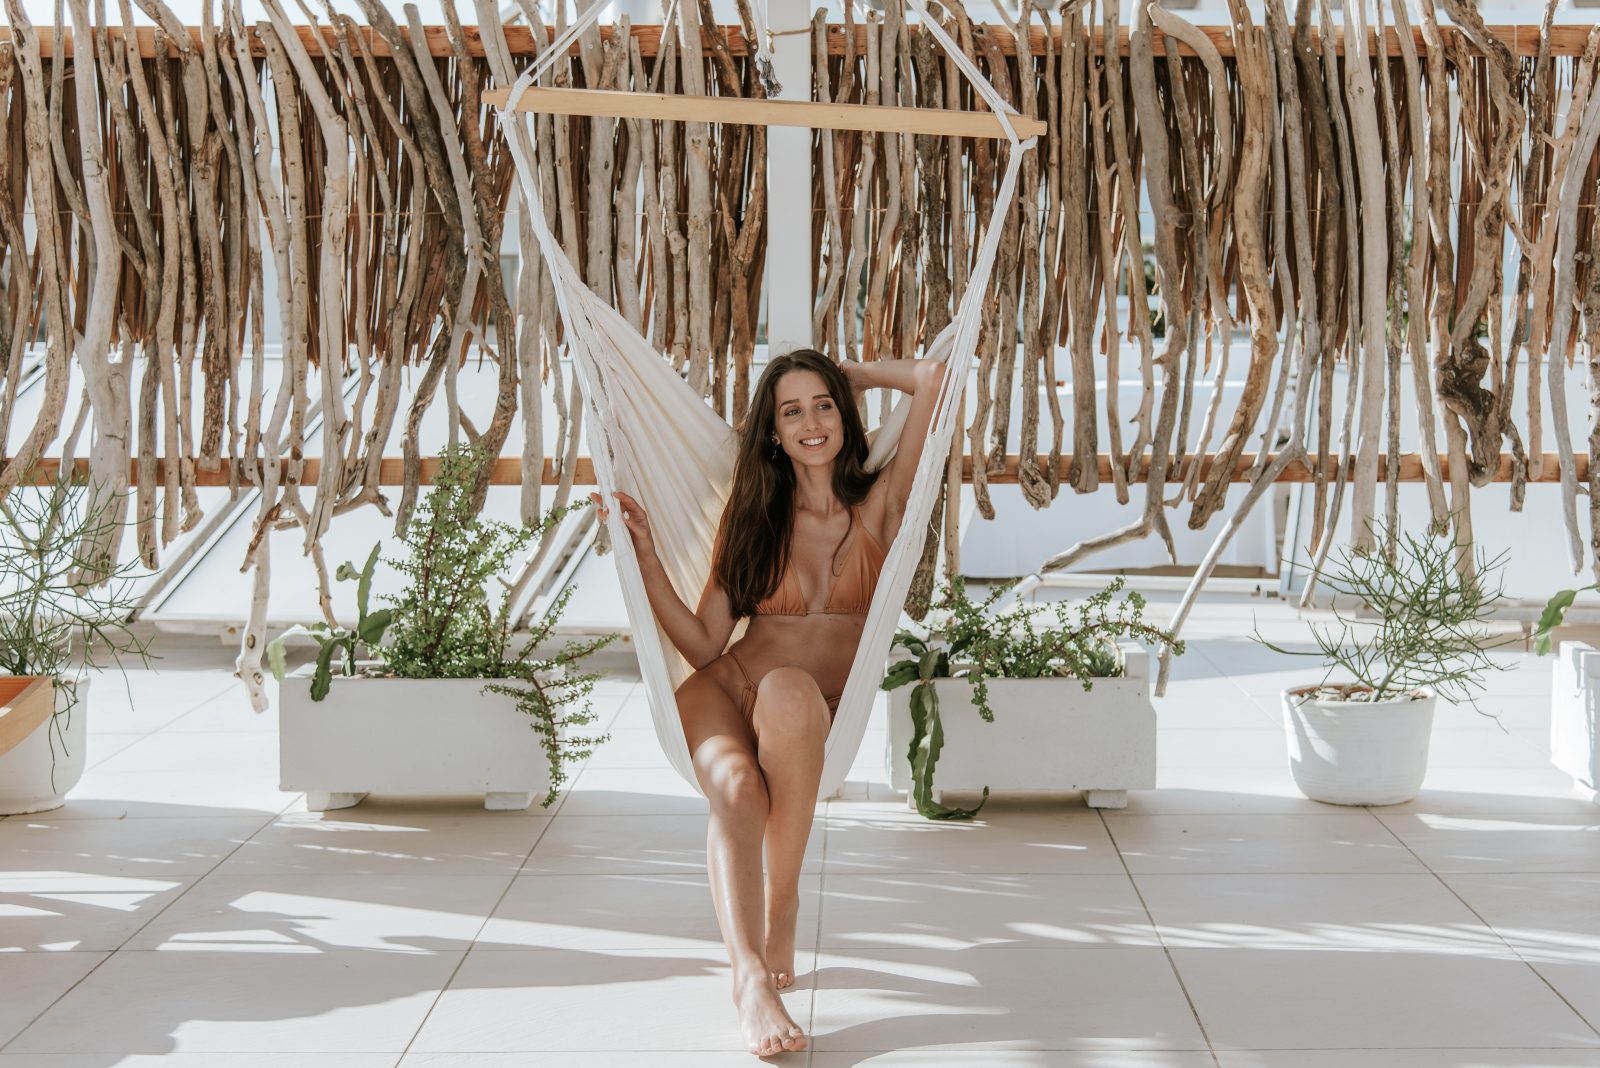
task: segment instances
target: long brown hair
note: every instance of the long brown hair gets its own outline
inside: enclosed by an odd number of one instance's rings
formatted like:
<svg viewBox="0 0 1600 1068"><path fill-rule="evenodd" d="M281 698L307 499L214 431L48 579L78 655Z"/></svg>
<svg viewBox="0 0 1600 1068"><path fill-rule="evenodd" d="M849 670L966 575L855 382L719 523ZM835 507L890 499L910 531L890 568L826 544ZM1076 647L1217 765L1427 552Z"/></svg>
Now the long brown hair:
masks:
<svg viewBox="0 0 1600 1068"><path fill-rule="evenodd" d="M864 468L868 450L866 432L846 376L830 358L813 349L798 349L771 360L755 386L752 403L740 428L739 444L729 500L724 513L713 571L728 595L735 618L751 616L757 604L776 590L790 558L795 480L793 462L783 450L770 445L769 437L775 431L776 383L786 372L809 369L822 377L840 415L844 441L833 465L832 488L836 497L852 507L866 498L874 477Z"/></svg>

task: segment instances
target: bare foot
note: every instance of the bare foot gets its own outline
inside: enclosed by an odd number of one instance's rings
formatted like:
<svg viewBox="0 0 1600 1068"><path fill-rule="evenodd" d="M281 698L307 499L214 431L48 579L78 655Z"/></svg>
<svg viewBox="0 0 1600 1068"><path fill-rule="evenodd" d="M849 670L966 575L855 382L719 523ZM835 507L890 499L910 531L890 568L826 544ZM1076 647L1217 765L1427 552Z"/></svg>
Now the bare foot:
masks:
<svg viewBox="0 0 1600 1068"><path fill-rule="evenodd" d="M775 989L782 990L792 986L795 980L794 973L796 926L798 910L798 900L791 904L768 910L766 920L766 957Z"/></svg>
<svg viewBox="0 0 1600 1068"><path fill-rule="evenodd" d="M743 979L736 977L734 985L734 999L749 1052L763 1057L804 1050L807 1044L804 1032L790 1017L769 981L758 972Z"/></svg>

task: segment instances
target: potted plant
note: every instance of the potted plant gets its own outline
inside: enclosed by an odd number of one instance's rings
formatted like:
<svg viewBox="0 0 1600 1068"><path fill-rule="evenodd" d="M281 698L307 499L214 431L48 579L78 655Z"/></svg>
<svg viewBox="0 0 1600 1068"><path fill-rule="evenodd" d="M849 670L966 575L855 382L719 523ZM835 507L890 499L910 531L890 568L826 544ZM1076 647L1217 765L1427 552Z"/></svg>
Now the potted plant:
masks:
<svg viewBox="0 0 1600 1068"><path fill-rule="evenodd" d="M1600 652L1590 642L1560 641L1553 670L1552 703L1550 729L1551 762L1560 770L1572 776L1577 784L1592 796L1600 789ZM1533 635L1535 653L1542 656L1552 651L1553 631L1563 623L1566 612L1579 593L1600 590L1600 583L1559 591L1547 603Z"/></svg>
<svg viewBox="0 0 1600 1068"><path fill-rule="evenodd" d="M977 604L968 598L959 575L942 586L924 633L898 631L895 644L912 655L890 666L881 686L890 692L888 757L891 785L908 793L908 802L929 819L967 819L980 810L944 807L941 794L1000 791L1083 790L1090 807L1124 807L1127 789L1154 787L1156 728L1146 651L1132 639L1170 644L1180 654L1184 643L1143 620L1144 599L1133 591L1115 601L1125 582L1121 577L1074 609L1065 600L1049 606L1019 605L1000 613L994 608L1011 587L1002 585ZM964 714L944 716L947 700ZM969 703L979 716L964 715Z"/></svg>
<svg viewBox="0 0 1600 1068"><path fill-rule="evenodd" d="M447 451L429 493L400 539L404 552L393 564L406 581L402 593L374 612L369 603L377 546L360 570L346 562L336 576L357 585L357 621L353 631L325 622L297 630L317 641L320 650L310 668L285 678L284 635L268 645L268 664L283 684L280 691L280 774L282 789L307 792L307 808L316 811L355 805L369 792L408 794L482 793L490 809L524 809L541 793L547 806L557 797L569 764L586 757L605 739L575 733L596 720L587 700L600 674L581 671L580 662L616 638L612 635L546 650L574 588L566 589L525 635L512 633L511 592L499 576L566 515L589 502L552 510L535 527L519 528L480 517L474 506L474 486L485 455L475 448Z"/></svg>
<svg viewBox="0 0 1600 1068"><path fill-rule="evenodd" d="M1326 668L1322 682L1285 688L1281 694L1291 769L1298 788L1310 799L1340 805L1390 805L1415 798L1426 773L1433 715L1437 699L1474 704L1489 671L1505 669L1487 654L1512 639L1493 640L1486 627L1502 591L1497 574L1505 562L1503 554L1490 561L1477 554L1472 569L1460 568L1463 546L1453 540L1405 535L1378 541L1394 552L1341 550L1332 564L1314 569L1314 578L1332 592L1336 626L1311 626L1315 650L1290 650L1273 643L1255 631L1254 638L1277 653L1319 657ZM1366 608L1370 619L1344 615L1339 598ZM1334 682L1335 672L1348 676Z"/></svg>
<svg viewBox="0 0 1600 1068"><path fill-rule="evenodd" d="M88 674L132 654L143 664L149 661L147 645L128 625L137 605L132 574L139 561L116 562L108 557L121 524L115 496L91 509L92 497L82 481L60 480L40 487L22 486L9 492L0 508L0 538L4 571L0 576L0 816L57 809L82 775L85 763Z"/></svg>

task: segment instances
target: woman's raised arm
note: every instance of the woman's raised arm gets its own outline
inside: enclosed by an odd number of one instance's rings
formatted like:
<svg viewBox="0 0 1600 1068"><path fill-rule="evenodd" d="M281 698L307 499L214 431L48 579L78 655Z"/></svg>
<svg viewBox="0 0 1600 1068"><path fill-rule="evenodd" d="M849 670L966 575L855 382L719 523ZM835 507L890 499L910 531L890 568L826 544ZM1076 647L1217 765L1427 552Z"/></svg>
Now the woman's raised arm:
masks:
<svg viewBox="0 0 1600 1068"><path fill-rule="evenodd" d="M929 359L901 360L896 359L844 365L846 375L855 389L889 388L908 393L912 398L908 416L901 433L895 454L879 475L878 484L884 487L886 498L886 536L892 537L897 530L906 507L918 464L923 453L946 368L943 362Z"/></svg>

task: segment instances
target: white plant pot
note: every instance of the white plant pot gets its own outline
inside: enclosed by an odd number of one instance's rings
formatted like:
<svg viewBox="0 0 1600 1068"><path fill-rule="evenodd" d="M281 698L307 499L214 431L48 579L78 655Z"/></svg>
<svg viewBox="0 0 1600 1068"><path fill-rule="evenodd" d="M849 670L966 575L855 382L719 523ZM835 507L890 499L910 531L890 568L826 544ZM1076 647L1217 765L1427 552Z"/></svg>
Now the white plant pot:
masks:
<svg viewBox="0 0 1600 1068"><path fill-rule="evenodd" d="M333 678L328 695L320 702L311 701L309 668L285 677L280 688L280 789L306 793L308 810L321 811L355 805L369 792L391 795L483 795L488 809L524 809L550 790L549 763L541 735L509 695L482 692L488 680L452 679Z"/></svg>
<svg viewBox="0 0 1600 1068"><path fill-rule="evenodd" d="M89 679L76 680L77 700L70 709L54 712L56 697L48 679L43 679L43 688L33 690L29 699L48 703L49 710L38 725L0 758L0 816L48 811L63 806L67 793L80 781L85 766L87 739L86 725ZM8 706L20 696L28 679L0 677L0 706ZM9 706L6 716L19 713L21 709Z"/></svg>
<svg viewBox="0 0 1600 1068"><path fill-rule="evenodd" d="M1126 673L1122 677L1096 679L1089 691L1076 679L993 679L988 682L988 698L995 722L985 722L971 701L972 687L964 678L935 680L945 741L933 777L936 801L944 792L973 794L987 786L993 794L1082 790L1090 807L1124 808L1128 789L1153 789L1156 779L1157 718L1151 701L1148 653L1136 643L1121 643ZM909 746L912 733L909 698L915 683L890 691L886 762L891 784L898 791L910 790Z"/></svg>
<svg viewBox="0 0 1600 1068"><path fill-rule="evenodd" d="M1341 805L1391 805L1411 800L1419 791L1427 770L1429 744L1436 696L1427 691L1423 697L1364 702L1303 698L1306 687L1294 687L1281 692L1291 771L1299 789L1312 800Z"/></svg>
<svg viewBox="0 0 1600 1068"><path fill-rule="evenodd" d="M1600 651L1588 643L1568 641L1559 643L1554 668L1550 745L1552 764L1575 779L1578 786L1594 794L1600 781Z"/></svg>

